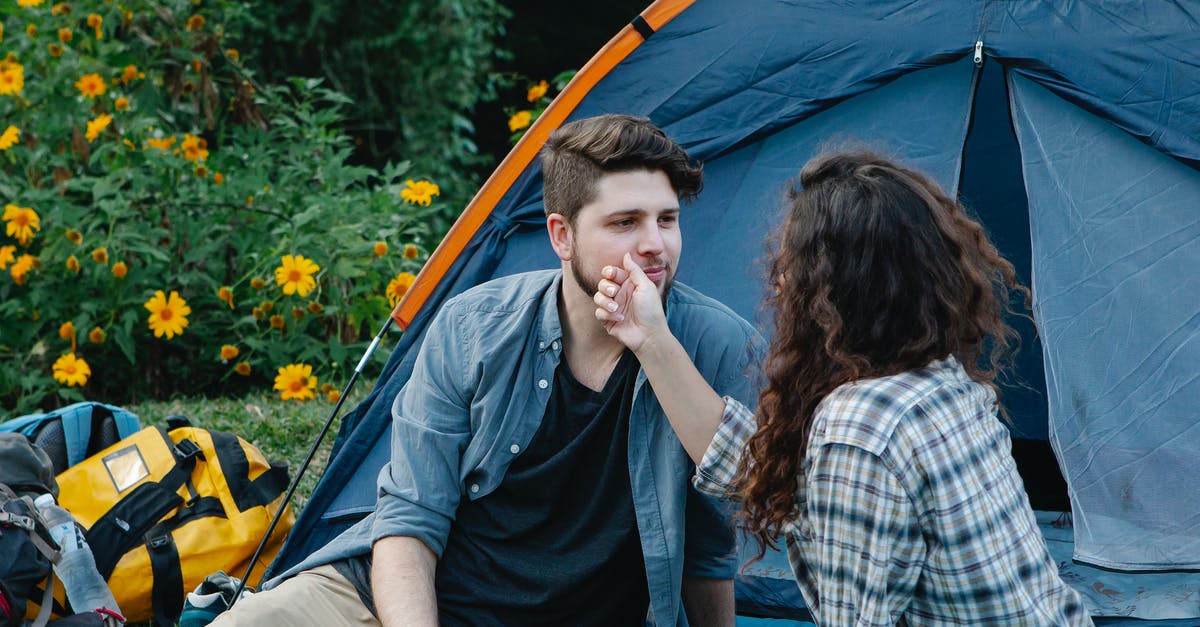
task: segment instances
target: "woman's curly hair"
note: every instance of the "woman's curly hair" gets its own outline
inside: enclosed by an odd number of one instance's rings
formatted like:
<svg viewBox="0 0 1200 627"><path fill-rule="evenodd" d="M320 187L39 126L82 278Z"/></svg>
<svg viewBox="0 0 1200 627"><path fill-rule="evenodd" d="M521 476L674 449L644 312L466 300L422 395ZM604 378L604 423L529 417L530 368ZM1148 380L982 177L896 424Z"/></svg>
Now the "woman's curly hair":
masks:
<svg viewBox="0 0 1200 627"><path fill-rule="evenodd" d="M788 194L788 211L769 260L772 293L765 303L773 311L775 328L765 368L767 383L759 397L756 434L750 439L737 476L743 523L764 550L795 515L797 479L801 474L814 414L820 402L838 386L860 379L887 376L922 367L937 359L956 356L972 379L998 390L994 378L1020 337L1005 321L1013 292L1030 305L1030 292L1018 283L1013 266L999 254L982 227L928 177L866 150L820 156L806 164L799 176L800 190Z"/></svg>

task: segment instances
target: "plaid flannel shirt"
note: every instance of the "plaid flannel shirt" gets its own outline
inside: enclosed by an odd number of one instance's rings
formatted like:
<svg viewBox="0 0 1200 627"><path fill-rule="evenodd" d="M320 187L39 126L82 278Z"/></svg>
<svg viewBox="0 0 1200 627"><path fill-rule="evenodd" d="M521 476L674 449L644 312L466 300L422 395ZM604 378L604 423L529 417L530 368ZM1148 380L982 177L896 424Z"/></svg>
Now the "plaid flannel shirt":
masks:
<svg viewBox="0 0 1200 627"><path fill-rule="evenodd" d="M1010 452L1009 431L998 421L993 390L972 381L952 356L915 371L841 385L818 405L801 475L797 480L795 516L784 529L788 558L807 604L820 625L891 626L903 621L910 625L1092 625L1078 593L1063 582L1043 540ZM727 494L745 444L756 428L753 412L728 397L723 420L696 473L695 486L712 494Z"/></svg>

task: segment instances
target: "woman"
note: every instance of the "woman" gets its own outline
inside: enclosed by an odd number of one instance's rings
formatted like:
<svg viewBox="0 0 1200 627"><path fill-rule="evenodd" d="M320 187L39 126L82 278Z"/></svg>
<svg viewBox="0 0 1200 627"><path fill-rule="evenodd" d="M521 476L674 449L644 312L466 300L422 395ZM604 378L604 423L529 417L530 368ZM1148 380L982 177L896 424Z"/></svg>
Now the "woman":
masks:
<svg viewBox="0 0 1200 627"><path fill-rule="evenodd" d="M629 256L621 268L606 267L595 297L597 318L636 354L683 445L697 464L696 486L713 494L737 494L743 523L763 548L782 533L798 584L814 617L823 625L1087 625L1092 623L1077 593L1063 583L1042 539L1011 455L1008 431L998 418L996 370L1017 334L1004 322L1010 291L1030 297L979 225L926 176L867 151L820 156L803 167L770 266L774 329L757 413L715 394L691 365L666 326L658 293Z"/></svg>

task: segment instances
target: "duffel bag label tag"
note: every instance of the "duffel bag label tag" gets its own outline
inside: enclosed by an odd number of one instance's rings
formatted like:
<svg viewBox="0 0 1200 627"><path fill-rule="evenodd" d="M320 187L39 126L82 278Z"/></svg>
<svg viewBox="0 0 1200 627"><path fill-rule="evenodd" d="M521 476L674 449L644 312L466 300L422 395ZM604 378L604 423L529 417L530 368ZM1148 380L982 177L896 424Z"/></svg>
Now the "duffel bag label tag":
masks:
<svg viewBox="0 0 1200 627"><path fill-rule="evenodd" d="M146 463L136 445L126 447L104 456L102 461L117 492L120 493L132 487L144 479L150 476L150 472Z"/></svg>

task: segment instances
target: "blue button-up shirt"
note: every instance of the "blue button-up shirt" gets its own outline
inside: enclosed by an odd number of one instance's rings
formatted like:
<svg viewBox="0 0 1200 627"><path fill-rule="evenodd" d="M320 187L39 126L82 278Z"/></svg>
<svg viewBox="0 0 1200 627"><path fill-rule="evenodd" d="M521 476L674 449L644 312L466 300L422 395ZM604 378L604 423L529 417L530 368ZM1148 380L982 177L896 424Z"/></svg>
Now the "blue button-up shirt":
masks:
<svg viewBox="0 0 1200 627"><path fill-rule="evenodd" d="M558 308L561 271L538 271L487 282L447 301L432 321L411 376L394 403L391 459L380 472L376 511L285 575L337 559L369 552L374 541L389 536L415 536L441 556L460 500L484 498L500 484L510 463L525 450L540 425L551 393L553 376L562 356L562 329ZM631 411L628 459L635 513L645 562L654 625L686 624L679 598L683 574L716 579L731 579L737 567L729 516L689 485L692 464L670 426L642 371L637 374ZM751 367L762 348L755 330L727 307L677 282L667 300L667 323L709 383L719 393L750 405L755 398Z"/></svg>

